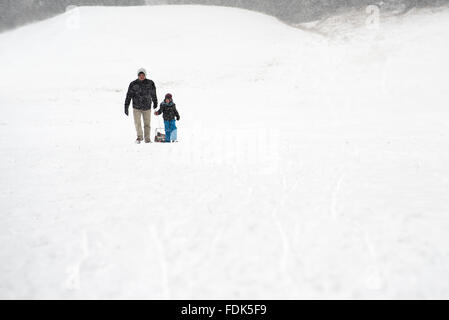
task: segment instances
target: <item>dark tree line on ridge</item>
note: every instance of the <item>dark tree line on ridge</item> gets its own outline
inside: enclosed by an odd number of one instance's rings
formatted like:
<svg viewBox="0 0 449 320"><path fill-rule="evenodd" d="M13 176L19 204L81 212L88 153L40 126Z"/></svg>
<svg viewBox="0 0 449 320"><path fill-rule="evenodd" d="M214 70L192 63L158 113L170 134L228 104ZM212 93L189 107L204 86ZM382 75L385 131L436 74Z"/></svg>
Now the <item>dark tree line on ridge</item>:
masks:
<svg viewBox="0 0 449 320"><path fill-rule="evenodd" d="M30 22L44 19L63 12L71 5L99 5L118 6L135 5L158 4L198 4L217 5L239 7L253 10L269 14L275 16L284 21L297 23L314 20L337 12L345 9L354 8L360 8L372 4L382 5L389 9L396 8L401 8L406 11L414 7L436 6L449 4L449 0L0 0L0 31L18 26Z"/></svg>

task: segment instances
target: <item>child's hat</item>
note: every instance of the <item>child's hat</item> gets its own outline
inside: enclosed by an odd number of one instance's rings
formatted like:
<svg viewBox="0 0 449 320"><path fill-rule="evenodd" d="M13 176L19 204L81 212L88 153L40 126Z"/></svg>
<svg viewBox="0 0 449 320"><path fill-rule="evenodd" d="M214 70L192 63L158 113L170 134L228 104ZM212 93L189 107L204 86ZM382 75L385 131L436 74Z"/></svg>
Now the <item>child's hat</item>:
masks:
<svg viewBox="0 0 449 320"><path fill-rule="evenodd" d="M172 100L172 94L168 93L167 93L165 97L165 99L169 99Z"/></svg>

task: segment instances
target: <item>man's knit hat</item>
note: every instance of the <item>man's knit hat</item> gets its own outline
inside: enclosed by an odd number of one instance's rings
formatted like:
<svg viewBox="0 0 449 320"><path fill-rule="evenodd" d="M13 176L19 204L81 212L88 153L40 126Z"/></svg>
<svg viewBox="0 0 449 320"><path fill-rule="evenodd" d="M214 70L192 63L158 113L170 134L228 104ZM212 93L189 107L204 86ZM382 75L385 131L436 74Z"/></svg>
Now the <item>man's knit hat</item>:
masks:
<svg viewBox="0 0 449 320"><path fill-rule="evenodd" d="M147 75L147 71L143 68L141 68L139 69L137 75L138 73L138 77L142 72L146 77Z"/></svg>

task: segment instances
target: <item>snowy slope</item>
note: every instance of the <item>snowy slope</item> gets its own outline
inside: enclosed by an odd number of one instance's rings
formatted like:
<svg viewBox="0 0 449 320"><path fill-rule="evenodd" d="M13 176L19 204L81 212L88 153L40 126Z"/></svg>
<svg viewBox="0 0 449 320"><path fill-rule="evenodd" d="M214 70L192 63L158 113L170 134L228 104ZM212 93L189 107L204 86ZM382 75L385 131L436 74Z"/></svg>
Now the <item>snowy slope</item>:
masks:
<svg viewBox="0 0 449 320"><path fill-rule="evenodd" d="M162 6L158 7L84 8L0 35L0 276L0 298L429 298L449 298L449 118L447 84L449 69L449 12L415 14L401 21L384 21L378 30L362 30L353 41L337 42L287 26L270 17L244 10L196 6ZM182 117L179 127L180 144L172 145L153 144L136 146L132 120L122 114L126 89L139 67L145 66L156 83L160 100L167 91L173 93ZM160 119L153 117L153 129L161 125Z"/></svg>

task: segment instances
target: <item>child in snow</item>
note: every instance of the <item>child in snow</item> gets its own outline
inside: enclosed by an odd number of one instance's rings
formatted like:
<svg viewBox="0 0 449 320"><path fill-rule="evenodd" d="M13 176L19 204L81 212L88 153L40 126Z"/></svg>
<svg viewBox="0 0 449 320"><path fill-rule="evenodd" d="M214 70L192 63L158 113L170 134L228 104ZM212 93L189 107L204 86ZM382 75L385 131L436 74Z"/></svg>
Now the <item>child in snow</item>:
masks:
<svg viewBox="0 0 449 320"><path fill-rule="evenodd" d="M177 142L177 132L176 121L180 121L180 116L176 108L176 104L173 101L173 96L169 93L165 97L165 101L161 103L159 111L155 112L156 116L163 114L164 123L166 136L165 138L167 143L173 142Z"/></svg>

